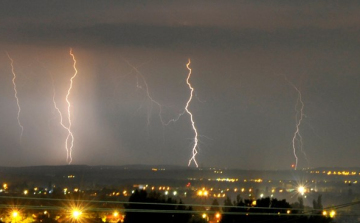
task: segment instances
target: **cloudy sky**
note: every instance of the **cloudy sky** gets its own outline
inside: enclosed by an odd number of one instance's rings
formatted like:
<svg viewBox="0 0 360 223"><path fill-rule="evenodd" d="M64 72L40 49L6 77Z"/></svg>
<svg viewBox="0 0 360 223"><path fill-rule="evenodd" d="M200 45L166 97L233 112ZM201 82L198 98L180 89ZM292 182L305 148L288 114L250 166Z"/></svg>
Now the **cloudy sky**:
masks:
<svg viewBox="0 0 360 223"><path fill-rule="evenodd" d="M148 164L170 164L186 166L191 156L194 134L188 113L184 113L176 123L161 125L183 113L191 92L185 80L188 74L186 64L191 58L192 75L190 81L195 90L189 109L192 113L199 135L199 145L196 159L201 166L255 169L290 169L296 162L293 149L293 140L297 122L302 117L299 132L302 138L302 150L299 141L295 140L295 153L298 158L298 168L326 166L357 166L360 149L360 22L358 15L360 5L359 1L200 1L1 1L0 6L0 166L67 165L65 145L67 131L61 127L59 114L52 103L54 98L64 117L64 124L67 125L67 106L65 98L74 72L72 59L68 51L72 48L77 61L77 73L69 99L71 103L72 131L74 136L73 159L72 164L103 165ZM7 53L13 59L20 108L20 121L24 128L22 139L17 119L18 110L13 88L11 66ZM296 115L301 107L299 91L304 104L302 116Z"/></svg>

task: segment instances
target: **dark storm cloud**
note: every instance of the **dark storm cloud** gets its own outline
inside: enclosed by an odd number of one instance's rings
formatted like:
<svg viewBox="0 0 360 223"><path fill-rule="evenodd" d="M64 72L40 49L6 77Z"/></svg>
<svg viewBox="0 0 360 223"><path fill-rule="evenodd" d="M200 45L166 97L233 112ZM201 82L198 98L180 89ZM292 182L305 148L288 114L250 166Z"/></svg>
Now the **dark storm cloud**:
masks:
<svg viewBox="0 0 360 223"><path fill-rule="evenodd" d="M219 3L218 1L85 1L1 1L0 16L2 21L10 25L17 25L23 22L28 22L36 24L61 24L66 27L78 27L91 24L108 24L112 23L135 24L170 25L181 25L200 26L246 28L265 29L300 27L307 27L311 26L323 28L356 27L359 23L357 16L358 8L360 5L358 1L300 1L228 1Z"/></svg>
<svg viewBox="0 0 360 223"><path fill-rule="evenodd" d="M349 48L358 47L360 34L360 30L342 29L317 29L313 28L287 29L279 29L271 31L264 30L248 29L235 30L231 29L208 27L196 27L180 26L176 27L130 24L99 24L94 26L81 28L65 28L47 25L39 26L34 26L27 24L23 24L15 27L2 28L0 36L0 42L31 44L56 45L64 46L71 44L71 45L88 47L107 46L127 46L163 48L177 48L181 47L196 48L246 49L255 47L262 48L291 47L289 48L318 47L332 47Z"/></svg>
<svg viewBox="0 0 360 223"><path fill-rule="evenodd" d="M121 46L172 47L204 47L227 48L270 47L311 47L319 45L327 46L352 47L357 46L360 33L356 7L360 6L355 0L344 4L329 3L325 1L307 1L300 3L293 1L286 2L280 1L267 2L237 1L220 4L214 1L181 2L173 1L156 1L148 2L144 1L126 2L100 2L93 1L85 3L77 1L51 2L23 1L5 1L0 10L0 19L4 22L0 24L2 42L29 44L60 45L75 45L91 47L102 46Z"/></svg>

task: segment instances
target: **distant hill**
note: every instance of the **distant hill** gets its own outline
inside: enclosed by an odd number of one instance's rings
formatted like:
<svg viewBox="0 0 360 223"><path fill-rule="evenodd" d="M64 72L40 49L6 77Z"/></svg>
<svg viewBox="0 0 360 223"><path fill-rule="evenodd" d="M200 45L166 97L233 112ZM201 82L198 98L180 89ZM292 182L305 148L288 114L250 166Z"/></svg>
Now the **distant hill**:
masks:
<svg viewBox="0 0 360 223"><path fill-rule="evenodd" d="M358 174L349 177L357 177L360 172L360 168L326 168L324 167L306 170L251 170L229 169L203 168L190 168L181 166L169 165L136 165L108 166L104 165L98 166L76 165L65 165L61 166L41 166L19 167L0 167L0 179L4 182L22 183L38 185L47 185L50 183L57 185L76 185L90 188L95 185L102 186L110 185L114 186L118 185L143 183L156 184L164 181L182 185L188 182L214 181L225 182L232 179L240 182L246 180L250 181L255 179L270 180L292 180L309 178L319 180L342 180L343 176L334 174L329 176L322 172L335 171L354 171ZM319 171L317 175L314 172Z"/></svg>

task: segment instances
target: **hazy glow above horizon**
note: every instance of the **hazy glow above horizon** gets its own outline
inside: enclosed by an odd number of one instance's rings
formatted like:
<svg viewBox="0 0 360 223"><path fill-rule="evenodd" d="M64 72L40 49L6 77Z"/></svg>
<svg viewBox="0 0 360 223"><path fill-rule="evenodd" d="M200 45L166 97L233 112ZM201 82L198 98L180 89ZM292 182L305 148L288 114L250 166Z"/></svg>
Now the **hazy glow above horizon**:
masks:
<svg viewBox="0 0 360 223"><path fill-rule="evenodd" d="M63 3L44 2L41 8L30 2L7 1L1 6L0 46L3 50L0 59L0 162L2 166L85 164L89 165L164 164L187 166L189 159L189 151L194 145L194 123L198 131L195 149L192 154L199 168L209 166L225 168L260 169L290 169L297 155L295 166L298 170L309 167L336 166L345 167L358 166L360 123L360 104L359 71L360 44L357 15L360 7L358 2L331 4L324 8L321 2L300 3L296 2L255 3L199 1L190 5L174 2L127 2L105 3L89 0L85 9L80 3L70 7ZM65 127L71 122L71 132L76 139L73 150L68 147L70 163L65 160L64 141L70 133L59 125L60 119L58 109L62 114ZM189 83L186 79L187 70L184 65L190 57L193 73ZM184 110L187 103L195 121L189 123L189 116ZM78 69L69 95L69 80ZM76 64L69 56L69 46L73 48ZM294 112L296 101L299 105Z"/></svg>

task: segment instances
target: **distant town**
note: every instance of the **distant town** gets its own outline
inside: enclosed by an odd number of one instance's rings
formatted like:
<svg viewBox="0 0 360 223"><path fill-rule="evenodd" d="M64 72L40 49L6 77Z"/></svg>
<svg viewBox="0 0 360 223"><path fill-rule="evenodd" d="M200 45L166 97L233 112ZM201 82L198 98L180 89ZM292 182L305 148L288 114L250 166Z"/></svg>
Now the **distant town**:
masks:
<svg viewBox="0 0 360 223"><path fill-rule="evenodd" d="M0 167L0 180L1 184L0 195L0 222L66 222L77 221L81 218L88 219L84 222L124 222L127 207L133 203L129 199L135 193L145 191L149 194L154 193L165 201L171 199L173 205L183 206L191 216L197 215L200 222L222 222L222 216L225 209L241 200L249 202L249 207L256 206L256 200L269 199L285 200L292 206L288 210L284 210L284 214L299 213L313 213L312 209L334 222L358 222L359 215L355 214L359 209L358 199L360 192L360 168L320 168L314 169L269 171L253 170L242 170L211 168L189 168L173 166L145 166L141 165L127 166L80 166L69 165L63 166L5 167ZM191 211L184 207L191 207Z"/></svg>

